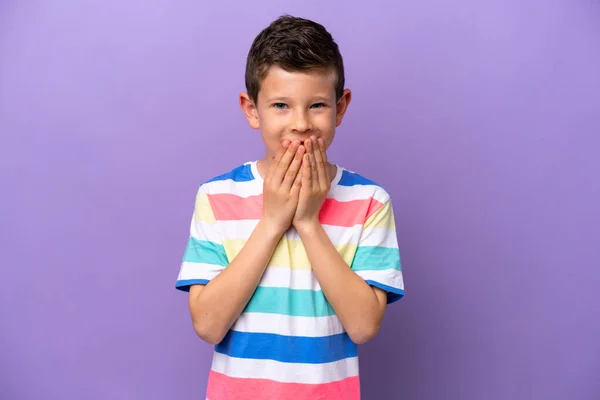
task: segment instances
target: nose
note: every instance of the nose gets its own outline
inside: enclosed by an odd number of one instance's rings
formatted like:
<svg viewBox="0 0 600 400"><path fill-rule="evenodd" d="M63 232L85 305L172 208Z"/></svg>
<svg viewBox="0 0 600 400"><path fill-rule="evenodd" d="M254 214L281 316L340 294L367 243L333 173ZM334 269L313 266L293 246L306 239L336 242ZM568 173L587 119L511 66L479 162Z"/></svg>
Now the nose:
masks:
<svg viewBox="0 0 600 400"><path fill-rule="evenodd" d="M304 133L312 129L312 123L309 117L306 112L302 111L297 111L293 117L291 129L295 132L300 133Z"/></svg>

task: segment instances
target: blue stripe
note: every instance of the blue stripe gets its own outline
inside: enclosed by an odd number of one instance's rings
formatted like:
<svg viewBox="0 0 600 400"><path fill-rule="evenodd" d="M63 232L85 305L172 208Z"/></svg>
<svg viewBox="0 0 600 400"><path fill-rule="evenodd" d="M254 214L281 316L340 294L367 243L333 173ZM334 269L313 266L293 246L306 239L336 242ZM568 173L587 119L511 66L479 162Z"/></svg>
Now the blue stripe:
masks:
<svg viewBox="0 0 600 400"><path fill-rule="evenodd" d="M230 330L224 339L215 347L215 351L233 357L251 359L267 359L290 363L307 363L311 364L326 363L357 356L357 346L351 340L348 335L344 333L321 337L287 336L275 334L241 332Z"/></svg>
<svg viewBox="0 0 600 400"><path fill-rule="evenodd" d="M369 280L364 281L369 285L377 287L387 292L387 304L390 304L399 300L404 297L404 290L386 285L376 281Z"/></svg>
<svg viewBox="0 0 600 400"><path fill-rule="evenodd" d="M352 264L352 269L356 271L365 270L379 270L392 269L401 270L400 254L398 248L390 248L375 246L359 246L355 254Z"/></svg>
<svg viewBox="0 0 600 400"><path fill-rule="evenodd" d="M224 180L232 180L236 182L246 182L255 179L252 173L250 164L246 164L238 167L224 174L218 176L209 180L205 183Z"/></svg>
<svg viewBox="0 0 600 400"><path fill-rule="evenodd" d="M376 183L370 180L365 178L359 174L344 170L341 178L338 185L345 186L364 185L368 185L381 186Z"/></svg>
<svg viewBox="0 0 600 400"><path fill-rule="evenodd" d="M203 263L217 265L224 267L228 265L228 259L224 248L222 245L212 242L199 240L193 237L190 237L187 244L183 259L184 262L190 262Z"/></svg>
<svg viewBox="0 0 600 400"><path fill-rule="evenodd" d="M209 281L210 280L204 279L192 279L188 280L178 280L175 285L176 289L178 289L182 291L189 292L190 288L191 285L200 284L206 285Z"/></svg>

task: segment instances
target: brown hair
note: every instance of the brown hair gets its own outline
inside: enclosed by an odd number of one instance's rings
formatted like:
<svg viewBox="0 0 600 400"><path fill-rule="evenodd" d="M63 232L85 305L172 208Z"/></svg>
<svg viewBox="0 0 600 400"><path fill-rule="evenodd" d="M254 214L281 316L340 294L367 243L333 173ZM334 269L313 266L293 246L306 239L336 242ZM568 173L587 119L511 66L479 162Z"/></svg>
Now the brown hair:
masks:
<svg viewBox="0 0 600 400"><path fill-rule="evenodd" d="M337 80L335 86L336 98L339 99L343 94L345 81L344 74L343 60L338 47L332 36L321 24L302 18L285 15L280 17L259 33L252 44L247 57L245 80L246 87L249 97L256 103L262 80L266 77L269 68L275 65L287 71L306 71L312 69L335 69Z"/></svg>

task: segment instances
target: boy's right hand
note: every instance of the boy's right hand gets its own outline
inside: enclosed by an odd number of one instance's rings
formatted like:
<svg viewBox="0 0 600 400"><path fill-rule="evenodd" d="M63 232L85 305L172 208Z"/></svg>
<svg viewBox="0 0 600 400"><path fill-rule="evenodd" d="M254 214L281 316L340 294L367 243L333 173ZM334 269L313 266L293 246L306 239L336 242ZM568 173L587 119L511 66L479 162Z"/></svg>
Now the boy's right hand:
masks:
<svg viewBox="0 0 600 400"><path fill-rule="evenodd" d="M279 234L283 234L291 226L291 222L294 216L298 202L301 183L301 174L299 173L305 149L297 140L291 143L287 140L283 142L281 147L272 161L271 165L264 182L263 191L263 220L269 227Z"/></svg>

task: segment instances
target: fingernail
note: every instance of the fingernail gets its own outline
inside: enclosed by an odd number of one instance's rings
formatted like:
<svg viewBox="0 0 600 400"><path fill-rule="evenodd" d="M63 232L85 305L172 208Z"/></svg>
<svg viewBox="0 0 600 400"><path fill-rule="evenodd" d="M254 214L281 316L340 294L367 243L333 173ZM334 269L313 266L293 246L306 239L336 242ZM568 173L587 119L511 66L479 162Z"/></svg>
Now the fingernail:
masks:
<svg viewBox="0 0 600 400"><path fill-rule="evenodd" d="M282 144L284 148L287 148L289 146L290 142L286 140L282 142Z"/></svg>

